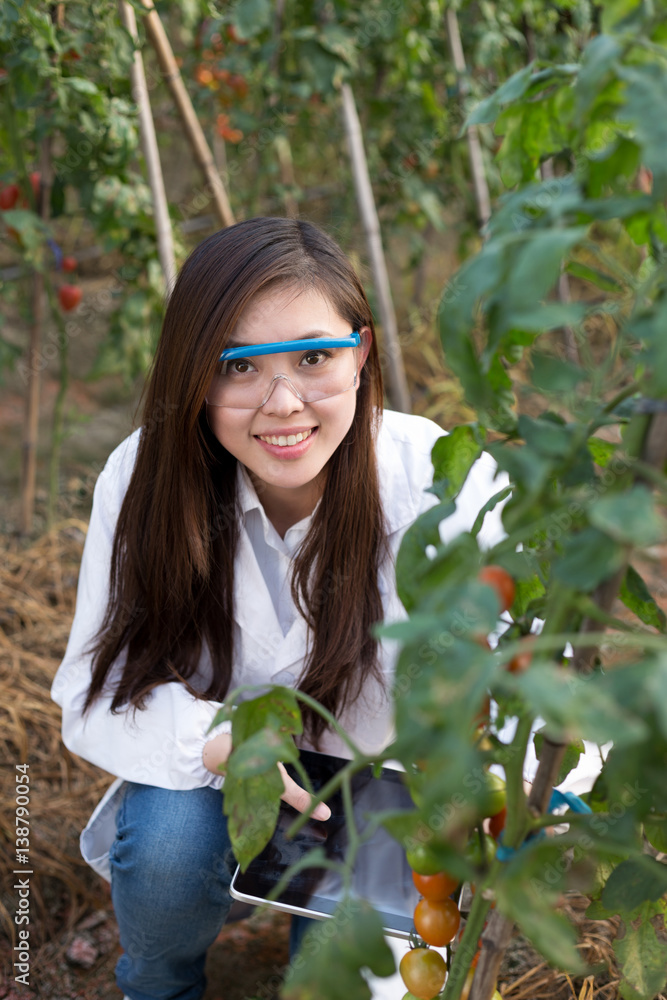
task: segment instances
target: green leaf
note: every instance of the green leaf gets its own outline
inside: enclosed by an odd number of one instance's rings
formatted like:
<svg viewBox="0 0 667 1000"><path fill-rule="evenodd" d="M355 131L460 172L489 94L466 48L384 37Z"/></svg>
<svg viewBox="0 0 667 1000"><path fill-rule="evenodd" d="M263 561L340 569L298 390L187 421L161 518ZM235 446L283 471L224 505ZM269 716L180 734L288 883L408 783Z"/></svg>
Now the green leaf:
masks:
<svg viewBox="0 0 667 1000"><path fill-rule="evenodd" d="M587 442L587 448L595 464L602 468L606 467L609 462L616 452L618 446L613 443L596 437L590 437Z"/></svg>
<svg viewBox="0 0 667 1000"><path fill-rule="evenodd" d="M519 433L529 447L539 454L549 457L564 458L568 456L572 450L573 446L574 427L551 419L545 416L534 418L522 413L518 421L518 429Z"/></svg>
<svg viewBox="0 0 667 1000"><path fill-rule="evenodd" d="M605 0L605 3L601 6L602 24L603 31L608 32L620 26L621 22L630 17L642 7L641 0Z"/></svg>
<svg viewBox="0 0 667 1000"><path fill-rule="evenodd" d="M292 738L302 731L301 716L294 692L286 688L275 687L267 693L256 698L247 700L238 705L232 716L233 751L227 762L223 801L223 809L228 818L228 827L235 856L243 871L268 843L276 824L281 796L284 789L283 781L277 765L277 761L295 761L299 755Z"/></svg>
<svg viewBox="0 0 667 1000"><path fill-rule="evenodd" d="M667 817L662 817L660 821L656 818L655 820L646 819L644 822L644 832L647 839L652 846L660 852L667 853Z"/></svg>
<svg viewBox="0 0 667 1000"><path fill-rule="evenodd" d="M545 720L544 732L553 740L570 743L583 738L600 745L613 740L616 747L633 743L646 737L648 726L614 697L614 693L603 675L594 674L584 680L565 669L539 661L536 655L530 670L517 677L504 679L504 685L516 687L534 713Z"/></svg>
<svg viewBox="0 0 667 1000"><path fill-rule="evenodd" d="M67 86L79 93L89 95L97 95L99 90L96 84L90 80L80 77L64 77L61 81L62 85Z"/></svg>
<svg viewBox="0 0 667 1000"><path fill-rule="evenodd" d="M589 109L598 97L605 77L611 72L622 53L621 45L616 39L608 35L601 34L591 40L585 47L575 88L579 113L582 114Z"/></svg>
<svg viewBox="0 0 667 1000"><path fill-rule="evenodd" d="M578 764L582 753L586 752L583 740L577 740L568 744L555 781L554 786L560 785L568 775ZM533 740L537 758L539 761L544 738L544 733L539 729L534 735Z"/></svg>
<svg viewBox="0 0 667 1000"><path fill-rule="evenodd" d="M624 551L621 545L612 541L608 535L594 527L588 527L574 535L566 538L563 545L563 555L553 562L553 573L556 578L571 587L589 593L600 583L611 576L622 566L624 559Z"/></svg>
<svg viewBox="0 0 667 1000"><path fill-rule="evenodd" d="M623 286L615 279L607 273L578 261L570 261L565 268L568 274L589 282L604 291L615 293L619 293L623 291Z"/></svg>
<svg viewBox="0 0 667 1000"><path fill-rule="evenodd" d="M449 434L438 439L432 449L432 459L434 467L434 484L430 491L443 500L453 499L458 495L466 480L471 467L482 452L482 444L478 428L467 425L461 425L454 428Z"/></svg>
<svg viewBox="0 0 667 1000"><path fill-rule="evenodd" d="M617 71L619 78L625 81L625 106L622 113L624 118L633 120L636 138L642 147L642 162L653 172L653 193L656 198L664 197L667 193L667 159L664 152L667 147L667 117L664 113L664 109L667 104L667 78L663 66L653 63L646 63L639 65L620 65Z"/></svg>
<svg viewBox="0 0 667 1000"><path fill-rule="evenodd" d="M285 738L300 734L302 730L301 716L295 694L290 688L274 687L266 694L241 702L237 707L233 715L233 742L235 747L239 747L243 742L264 729L271 728Z"/></svg>
<svg viewBox="0 0 667 1000"><path fill-rule="evenodd" d="M619 597L624 605L635 614L644 623L654 627L664 633L667 627L667 618L652 596L640 574L631 566L629 566L621 586Z"/></svg>
<svg viewBox="0 0 667 1000"><path fill-rule="evenodd" d="M423 513L411 526L405 534L400 545L396 566L396 574L399 597L408 612L414 605L420 590L420 579L429 570L426 548L430 545L437 547L441 545L441 541L438 526L444 519L455 511L455 503L451 500L444 503L439 504Z"/></svg>
<svg viewBox="0 0 667 1000"><path fill-rule="evenodd" d="M314 923L305 936L299 953L292 961L287 971L281 995L286 1000L321 1000L325 992L327 1000L370 1000L372 992L361 971L368 968L374 975L382 977L393 975L396 970L393 954L384 937L381 918L366 900L345 898L338 906L328 921Z"/></svg>
<svg viewBox="0 0 667 1000"><path fill-rule="evenodd" d="M533 384L540 390L559 393L572 391L581 382L587 378L586 372L578 366L551 355L535 352L531 353L532 375Z"/></svg>
<svg viewBox="0 0 667 1000"><path fill-rule="evenodd" d="M509 104L522 96L529 87L533 73L532 65L528 65L517 72L506 81L488 98L480 102L472 111L465 122L464 130L473 125L483 124L493 122L498 116L503 105Z"/></svg>
<svg viewBox="0 0 667 1000"><path fill-rule="evenodd" d="M275 828L278 816L281 796L284 790L283 779L278 769L275 765L272 770L260 775L245 779L239 779L228 774L225 780L223 800L223 810L228 819L228 829L234 855L244 872L251 862L264 848L269 841Z"/></svg>
<svg viewBox="0 0 667 1000"><path fill-rule="evenodd" d="M662 900L645 903L632 923L625 921L624 930L620 929L614 941L614 951L622 969L625 981L621 986L621 996L628 1000L651 1000L661 992L667 980L667 942L657 932L660 925L665 926L667 915L667 903Z"/></svg>
<svg viewBox="0 0 667 1000"><path fill-rule="evenodd" d="M242 0L232 6L233 14L233 23L241 39L249 39L258 34L271 23L272 7L270 0Z"/></svg>
<svg viewBox="0 0 667 1000"><path fill-rule="evenodd" d="M265 728L251 736L233 751L227 764L227 775L243 780L265 773L272 768L279 762L292 762L298 759L298 751L293 741L290 737L283 738L275 728Z"/></svg>
<svg viewBox="0 0 667 1000"><path fill-rule="evenodd" d="M602 904L612 912L626 915L647 901L655 901L667 892L667 865L660 863L651 857L646 856L622 862L611 874L601 895Z"/></svg>
<svg viewBox="0 0 667 1000"><path fill-rule="evenodd" d="M640 546L649 546L664 540L666 526L664 520L658 515L651 492L645 486L637 485L625 492L603 496L592 504L587 513L591 524L618 542Z"/></svg>
<svg viewBox="0 0 667 1000"><path fill-rule="evenodd" d="M510 485L502 489L493 495L483 506L478 513L470 532L471 537L476 538L482 528L486 515L492 511L512 494L512 486Z"/></svg>
<svg viewBox="0 0 667 1000"><path fill-rule="evenodd" d="M575 245L583 240L588 230L586 226L568 228L558 228L550 230L539 230L522 248L512 269L507 291L514 309L527 300L539 300L552 289L559 275L563 259Z"/></svg>

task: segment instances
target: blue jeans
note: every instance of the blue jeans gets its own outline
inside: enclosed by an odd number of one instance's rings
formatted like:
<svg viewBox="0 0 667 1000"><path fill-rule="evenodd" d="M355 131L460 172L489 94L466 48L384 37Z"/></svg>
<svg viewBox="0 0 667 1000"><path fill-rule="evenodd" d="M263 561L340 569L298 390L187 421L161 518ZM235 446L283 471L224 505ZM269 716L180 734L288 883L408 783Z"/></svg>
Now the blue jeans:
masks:
<svg viewBox="0 0 667 1000"><path fill-rule="evenodd" d="M231 905L229 886L236 866L222 809L222 792L207 787L186 791L175 791L129 782L117 816L117 836L110 851L111 891L123 952L116 965L116 984L132 1000L200 1000L207 986L204 971L207 950L221 931ZM290 939L290 954L294 954L310 921L294 917Z"/></svg>

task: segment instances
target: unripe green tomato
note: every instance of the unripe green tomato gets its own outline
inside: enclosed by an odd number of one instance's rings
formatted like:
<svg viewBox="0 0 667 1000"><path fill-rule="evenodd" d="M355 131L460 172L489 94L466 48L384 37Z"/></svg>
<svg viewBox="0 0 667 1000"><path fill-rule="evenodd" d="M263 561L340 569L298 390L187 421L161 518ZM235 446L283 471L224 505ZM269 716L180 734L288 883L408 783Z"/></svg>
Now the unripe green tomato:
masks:
<svg viewBox="0 0 667 1000"><path fill-rule="evenodd" d="M406 852L407 861L411 869L418 874L423 875L434 875L442 871L442 865L431 849L427 844L420 843Z"/></svg>
<svg viewBox="0 0 667 1000"><path fill-rule="evenodd" d="M485 781L486 786L484 794L484 800L482 812L482 817L489 817L497 815L503 808L506 804L506 784L504 780L494 773L489 772L486 776Z"/></svg>
<svg viewBox="0 0 667 1000"><path fill-rule="evenodd" d="M478 869L482 868L483 864L482 847L478 835L475 833L472 839L466 848L465 853L465 859L469 864ZM497 846L491 835L484 833L485 854L487 863L491 861L495 856Z"/></svg>

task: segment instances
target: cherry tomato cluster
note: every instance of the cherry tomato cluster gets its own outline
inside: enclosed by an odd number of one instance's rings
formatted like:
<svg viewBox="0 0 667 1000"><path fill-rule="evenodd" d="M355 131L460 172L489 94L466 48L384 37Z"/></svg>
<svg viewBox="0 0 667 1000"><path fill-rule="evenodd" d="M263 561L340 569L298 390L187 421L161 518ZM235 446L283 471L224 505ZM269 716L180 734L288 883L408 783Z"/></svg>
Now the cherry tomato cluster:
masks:
<svg viewBox="0 0 667 1000"><path fill-rule="evenodd" d="M401 960L399 970L410 996L423 1000L431 1000L441 991L444 984L447 969L444 958L428 946L439 947L447 945L455 938L460 926L460 914L457 904L450 896L458 887L459 881L443 871L438 870L439 866L426 845L420 844L407 853L408 861L412 870L413 881L421 897L415 908L414 915L415 930L426 946L411 948Z"/></svg>

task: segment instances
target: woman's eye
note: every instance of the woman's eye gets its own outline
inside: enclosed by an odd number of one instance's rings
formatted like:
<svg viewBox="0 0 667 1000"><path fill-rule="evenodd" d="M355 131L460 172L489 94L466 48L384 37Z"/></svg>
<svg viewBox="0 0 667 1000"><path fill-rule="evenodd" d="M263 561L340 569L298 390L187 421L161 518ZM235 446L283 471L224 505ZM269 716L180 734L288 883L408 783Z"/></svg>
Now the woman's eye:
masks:
<svg viewBox="0 0 667 1000"><path fill-rule="evenodd" d="M227 374L245 374L254 370L252 363L246 359L237 359L228 364Z"/></svg>
<svg viewBox="0 0 667 1000"><path fill-rule="evenodd" d="M328 352L321 350L311 351L305 354L302 359L302 363L306 366L314 367L322 364L330 355Z"/></svg>

